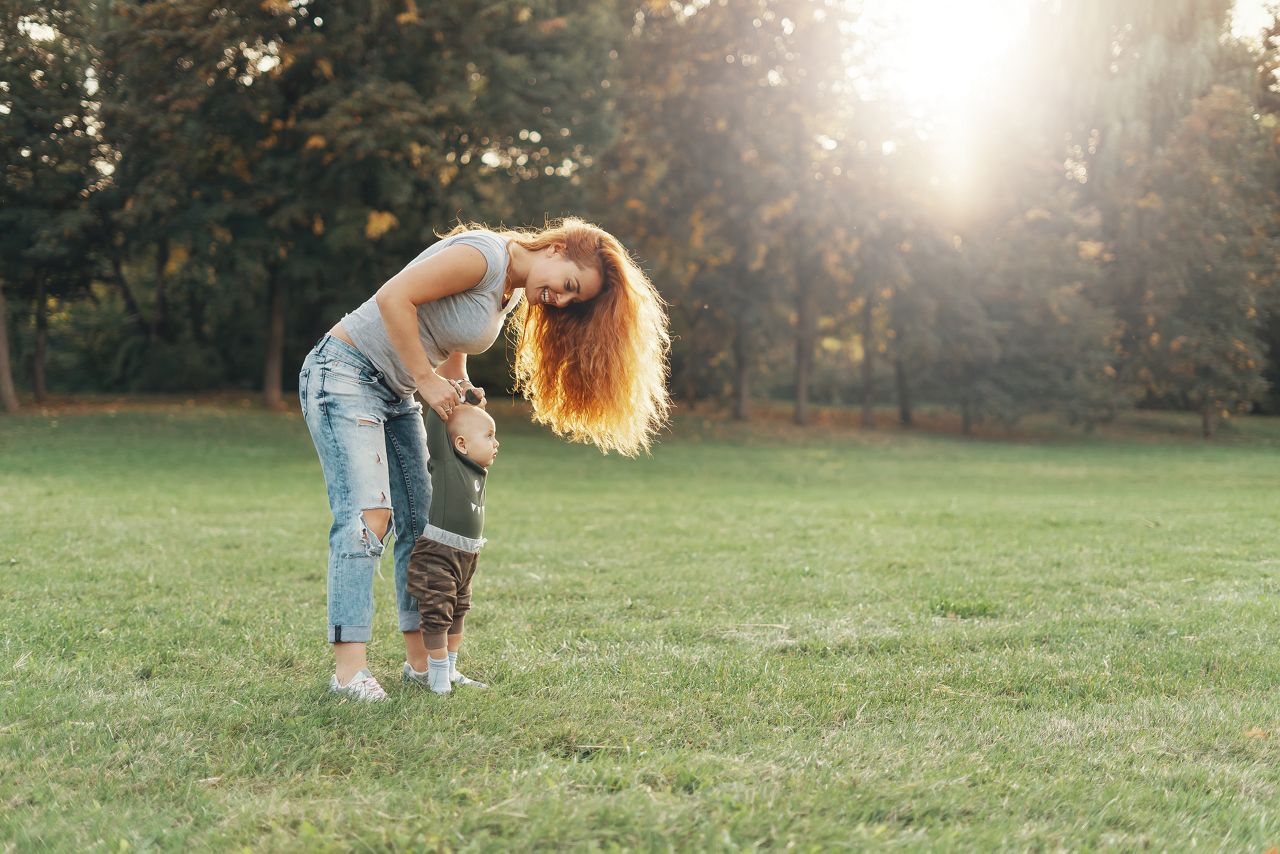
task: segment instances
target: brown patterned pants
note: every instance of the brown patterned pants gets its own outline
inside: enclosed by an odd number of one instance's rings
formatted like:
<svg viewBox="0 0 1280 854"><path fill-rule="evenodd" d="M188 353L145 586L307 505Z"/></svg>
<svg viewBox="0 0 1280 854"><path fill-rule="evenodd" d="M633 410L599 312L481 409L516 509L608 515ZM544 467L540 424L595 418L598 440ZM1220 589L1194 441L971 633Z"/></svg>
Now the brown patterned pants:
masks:
<svg viewBox="0 0 1280 854"><path fill-rule="evenodd" d="M412 550L407 571L407 592L417 600L423 636L445 634L471 607L471 583L475 570L478 555L437 542L424 536L416 541Z"/></svg>

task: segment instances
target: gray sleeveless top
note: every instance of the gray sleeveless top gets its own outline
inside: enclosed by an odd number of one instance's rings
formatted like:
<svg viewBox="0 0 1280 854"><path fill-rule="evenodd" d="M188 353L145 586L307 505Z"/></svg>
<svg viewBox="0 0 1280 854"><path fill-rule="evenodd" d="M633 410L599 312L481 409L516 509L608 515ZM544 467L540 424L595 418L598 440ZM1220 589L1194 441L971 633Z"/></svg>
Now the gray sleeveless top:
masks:
<svg viewBox="0 0 1280 854"><path fill-rule="evenodd" d="M478 284L465 291L417 306L419 338L432 366L436 367L452 353L477 354L487 350L495 341L507 316L520 302L524 290L516 290L505 309L501 304L508 260L506 239L489 230L471 230L443 239L429 247L407 265L407 269L449 246L464 245L475 247L483 254L487 264L487 272ZM388 336L375 298L371 298L341 320L354 345L384 374L389 386L405 398L417 391L415 381L396 352Z"/></svg>

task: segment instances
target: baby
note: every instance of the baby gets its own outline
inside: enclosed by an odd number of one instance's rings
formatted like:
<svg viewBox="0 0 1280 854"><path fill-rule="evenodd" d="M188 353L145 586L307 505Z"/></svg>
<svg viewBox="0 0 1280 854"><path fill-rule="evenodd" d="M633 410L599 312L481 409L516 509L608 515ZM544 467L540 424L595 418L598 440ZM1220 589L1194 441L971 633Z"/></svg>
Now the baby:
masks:
<svg viewBox="0 0 1280 854"><path fill-rule="evenodd" d="M488 467L494 462L499 447L494 419L480 407L469 403L456 406L446 423L431 409L425 414L432 492L426 530L413 547L407 572L407 590L418 602L424 641L428 652L428 671L419 673L406 661L403 668L405 682L423 685L438 694L450 693L454 684L485 688L485 684L467 678L456 670L457 651L462 640L464 615L470 608L472 581L479 551L485 542L483 535L485 484Z"/></svg>

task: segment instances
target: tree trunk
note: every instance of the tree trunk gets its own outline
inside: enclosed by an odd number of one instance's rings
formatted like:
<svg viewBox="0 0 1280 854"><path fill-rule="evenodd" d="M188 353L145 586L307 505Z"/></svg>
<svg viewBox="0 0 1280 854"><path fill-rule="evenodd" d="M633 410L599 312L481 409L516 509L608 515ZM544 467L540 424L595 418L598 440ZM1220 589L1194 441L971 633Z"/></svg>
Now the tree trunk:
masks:
<svg viewBox="0 0 1280 854"><path fill-rule="evenodd" d="M192 279L187 278L188 285L184 289L186 293L187 310L193 339L200 344L207 346L211 343L205 327L205 303L201 298Z"/></svg>
<svg viewBox="0 0 1280 854"><path fill-rule="evenodd" d="M735 328L735 334L733 344L733 351L735 362L735 379L733 416L736 420L745 421L749 418L747 403L749 396L749 356L750 350L747 338L746 322L739 318Z"/></svg>
<svg viewBox="0 0 1280 854"><path fill-rule="evenodd" d="M123 272L123 265L118 250L112 249L111 256L111 264L114 276L114 281L124 300L127 312L141 335L150 336L150 331L143 318L143 314L128 285Z"/></svg>
<svg viewBox="0 0 1280 854"><path fill-rule="evenodd" d="M695 348L691 347L686 353L686 360L683 375L683 398L686 404L692 407L697 401L697 378L696 362L697 354Z"/></svg>
<svg viewBox="0 0 1280 854"><path fill-rule="evenodd" d="M862 372L862 407L861 420L863 429L874 429L874 390L873 385L874 363L874 348L872 339L873 327L873 316L872 293L873 289L869 287L864 301L862 323L862 347L863 353Z"/></svg>
<svg viewBox="0 0 1280 854"><path fill-rule="evenodd" d="M263 378L263 396L265 407L278 410L284 408L281 384L283 358L285 315L285 286L279 279L278 274L271 274L269 288L269 315Z"/></svg>
<svg viewBox="0 0 1280 854"><path fill-rule="evenodd" d="M167 238L162 238L157 246L157 251L155 267L156 293L155 307L149 331L149 340L156 340L165 326L167 311L166 303L167 277L166 269L169 257L169 243Z"/></svg>
<svg viewBox="0 0 1280 854"><path fill-rule="evenodd" d="M20 405L13 380L9 338L7 326L8 320L6 299L3 290L4 286L0 285L0 402L6 411L11 413L19 411Z"/></svg>
<svg viewBox="0 0 1280 854"><path fill-rule="evenodd" d="M683 388L682 397L691 408L695 403L697 398L698 378L698 358L699 354L698 339L697 310L695 309L692 317L688 318L689 339L679 385Z"/></svg>
<svg viewBox="0 0 1280 854"><path fill-rule="evenodd" d="M897 357L894 362L894 367L900 422L902 426L910 428L913 424L913 415L909 384L906 367L901 357Z"/></svg>
<svg viewBox="0 0 1280 854"><path fill-rule="evenodd" d="M1204 403L1201 409L1202 423L1202 434L1204 439L1210 439L1214 437L1216 423L1215 414L1215 405L1213 401Z"/></svg>
<svg viewBox="0 0 1280 854"><path fill-rule="evenodd" d="M807 272L802 269L798 284L795 371L796 398L793 421L802 426L809 424L809 388L812 371L815 333L815 324L812 285Z"/></svg>
<svg viewBox="0 0 1280 854"><path fill-rule="evenodd" d="M33 394L37 403L44 403L47 399L47 392L45 372L45 367L47 344L47 292L45 279L41 276L38 281L36 295L36 326L33 371Z"/></svg>

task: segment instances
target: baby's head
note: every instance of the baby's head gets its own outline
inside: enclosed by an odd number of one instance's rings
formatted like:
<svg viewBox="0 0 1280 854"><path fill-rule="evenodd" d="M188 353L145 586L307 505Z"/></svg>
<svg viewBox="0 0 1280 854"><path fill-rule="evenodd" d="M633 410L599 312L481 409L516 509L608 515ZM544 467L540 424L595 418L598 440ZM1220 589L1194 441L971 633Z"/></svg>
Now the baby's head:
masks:
<svg viewBox="0 0 1280 854"><path fill-rule="evenodd" d="M456 406L446 423L450 442L455 451L482 467L487 468L494 462L499 446L496 436L496 425L494 419L482 408L468 404Z"/></svg>

